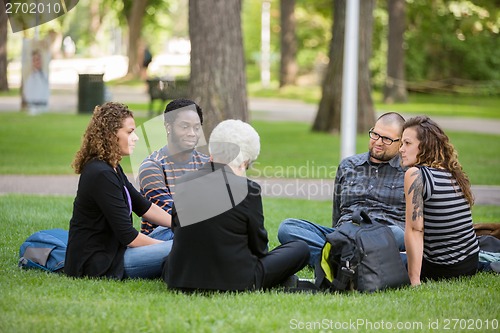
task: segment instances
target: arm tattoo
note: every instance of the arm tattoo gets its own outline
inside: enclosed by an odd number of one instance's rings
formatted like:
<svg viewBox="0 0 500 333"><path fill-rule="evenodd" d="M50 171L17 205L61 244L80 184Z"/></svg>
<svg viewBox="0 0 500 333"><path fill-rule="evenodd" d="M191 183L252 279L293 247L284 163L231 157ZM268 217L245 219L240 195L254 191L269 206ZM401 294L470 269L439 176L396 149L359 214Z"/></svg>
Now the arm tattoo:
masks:
<svg viewBox="0 0 500 333"><path fill-rule="evenodd" d="M422 176L419 169L412 174L412 176L417 175L410 187L408 193L409 194L413 192L412 202L414 209L412 215L412 219L414 222L418 218L423 216L423 181Z"/></svg>

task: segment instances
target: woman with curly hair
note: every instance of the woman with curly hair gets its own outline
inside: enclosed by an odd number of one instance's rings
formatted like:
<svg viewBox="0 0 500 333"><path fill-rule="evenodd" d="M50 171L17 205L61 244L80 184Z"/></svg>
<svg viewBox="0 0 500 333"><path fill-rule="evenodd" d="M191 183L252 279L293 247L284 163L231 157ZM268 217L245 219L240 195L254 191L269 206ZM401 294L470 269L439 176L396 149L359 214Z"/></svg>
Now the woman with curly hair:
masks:
<svg viewBox="0 0 500 333"><path fill-rule="evenodd" d="M65 263L65 273L70 276L106 277L118 279L129 278L155 278L161 275L162 263L171 250L172 242L165 242L153 239L138 232L133 225L132 212L160 225L170 227L172 217L163 210L142 197L128 180L119 163L122 157L131 154L138 138L135 132L135 122L132 113L127 106L119 103L110 102L96 107L84 135L82 144L73 161L75 172L80 175L69 231L69 237Z"/></svg>
<svg viewBox="0 0 500 333"><path fill-rule="evenodd" d="M405 242L408 259L408 269L411 285L419 285L422 280L433 280L473 275L477 272L479 248L472 223L471 208L473 200L469 179L462 169L455 150L448 137L436 123L426 116L420 116L409 119L404 126L400 150L403 166L410 168L405 172L404 187L406 202L406 217Z"/></svg>

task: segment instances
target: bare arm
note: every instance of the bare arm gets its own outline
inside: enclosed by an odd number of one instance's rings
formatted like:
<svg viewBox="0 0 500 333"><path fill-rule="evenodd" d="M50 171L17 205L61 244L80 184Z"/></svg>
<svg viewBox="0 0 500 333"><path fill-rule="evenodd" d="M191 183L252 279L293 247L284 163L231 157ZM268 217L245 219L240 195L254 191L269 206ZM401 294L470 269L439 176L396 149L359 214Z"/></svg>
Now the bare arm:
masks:
<svg viewBox="0 0 500 333"><path fill-rule="evenodd" d="M147 212L143 216L149 220L159 225L170 227L171 225L171 215L167 213L162 209L158 206L152 203ZM162 241L154 239L146 235L139 233L135 239L127 246L132 247L137 247L155 244L157 243L161 243Z"/></svg>
<svg viewBox="0 0 500 333"><path fill-rule="evenodd" d="M408 269L410 281L413 286L421 284L420 277L423 253L423 233L424 229L423 208L423 183L422 176L419 169L414 166L406 171L404 181L404 187L406 202L406 215L405 238L405 243L408 260Z"/></svg>
<svg viewBox="0 0 500 333"><path fill-rule="evenodd" d="M164 226L167 227L171 227L171 215L155 204L153 203L149 209L143 216L145 218L149 221L158 225Z"/></svg>
<svg viewBox="0 0 500 333"><path fill-rule="evenodd" d="M141 233L138 233L137 237L130 243L127 245L130 247L138 247L156 244L158 243L162 243L162 241L155 239Z"/></svg>

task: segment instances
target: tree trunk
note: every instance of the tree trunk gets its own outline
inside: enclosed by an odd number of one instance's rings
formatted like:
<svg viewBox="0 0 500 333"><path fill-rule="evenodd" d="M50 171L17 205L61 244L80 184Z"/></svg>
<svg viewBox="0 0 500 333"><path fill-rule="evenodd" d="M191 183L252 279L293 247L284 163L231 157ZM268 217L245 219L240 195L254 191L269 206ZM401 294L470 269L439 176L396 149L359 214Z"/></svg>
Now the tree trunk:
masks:
<svg viewBox="0 0 500 333"><path fill-rule="evenodd" d="M4 8L5 10L3 3L0 6L0 91L8 91L9 89L7 75L7 40L8 18L6 14Z"/></svg>
<svg viewBox="0 0 500 333"><path fill-rule="evenodd" d="M359 37L358 78L358 101L357 124L357 129L358 133L362 133L366 132L372 127L375 122L375 113L372 96L371 81L369 62L371 57L372 45L373 27L374 19L373 15L375 4L375 0L360 0L360 16Z"/></svg>
<svg viewBox="0 0 500 333"><path fill-rule="evenodd" d="M281 33L280 35L281 43L281 53L280 76L280 87L287 85L295 85L298 71L298 66L296 61L297 47L297 42L295 30L296 30L296 21L294 12L295 8L295 0L280 0L280 7Z"/></svg>
<svg viewBox="0 0 500 333"><path fill-rule="evenodd" d="M403 45L404 41L405 23L405 0L388 0L388 13L389 17L388 32L388 44L387 67L387 76L384 89L384 103L407 102L407 92L405 78L405 68L404 64L405 53Z"/></svg>
<svg viewBox="0 0 500 333"><path fill-rule="evenodd" d="M140 54L139 43L141 35L143 18L148 1L149 0L134 0L132 6L131 11L128 16L129 30L128 55L129 62L128 66L128 70L127 74L136 77L140 76L141 63L140 65L139 60L143 58Z"/></svg>
<svg viewBox="0 0 500 333"><path fill-rule="evenodd" d="M322 97L320 101L319 108L313 126L313 131L317 131L339 133L340 129L342 90L343 66L344 41L345 29L346 0L333 0L333 13L332 38L330 45L329 54L330 60L325 75L322 86Z"/></svg>
<svg viewBox="0 0 500 333"><path fill-rule="evenodd" d="M189 0L189 32L191 43L191 62L190 85L191 98L199 104L204 111L205 118L203 127L207 141L213 128L220 122L226 119L237 119L248 121L246 81L241 22L241 1L231 0Z"/></svg>
<svg viewBox="0 0 500 333"><path fill-rule="evenodd" d="M102 23L102 19L101 15L103 15L100 10L100 0L92 0L89 4L89 12L90 20L88 30L89 28L89 37L90 51L93 56L98 56L102 54L101 48L97 44L97 36Z"/></svg>
<svg viewBox="0 0 500 333"><path fill-rule="evenodd" d="M345 30L346 0L334 0L332 38L329 54L330 59L322 86L322 96L317 114L312 129L314 131L319 131L335 133L340 133L341 117L344 44ZM369 61L371 54L371 47L373 28L373 18L374 0L362 0L360 4L359 49L358 72L358 103L357 126L358 132L363 132L371 127L375 120L375 115L371 93L371 83L369 67Z"/></svg>

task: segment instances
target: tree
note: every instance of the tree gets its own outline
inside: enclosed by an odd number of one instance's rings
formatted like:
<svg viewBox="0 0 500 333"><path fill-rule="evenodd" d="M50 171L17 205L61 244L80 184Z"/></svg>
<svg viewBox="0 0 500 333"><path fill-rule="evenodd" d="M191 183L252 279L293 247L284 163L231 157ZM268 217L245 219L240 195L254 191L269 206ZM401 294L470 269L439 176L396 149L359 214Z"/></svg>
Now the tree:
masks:
<svg viewBox="0 0 500 333"><path fill-rule="evenodd" d="M189 0L189 32L191 43L191 56L190 95L203 109L206 116L204 123L204 131L207 138L216 124L223 120L232 118L248 121L246 81L241 22L241 1L231 0L207 0L201 1Z"/></svg>
<svg viewBox="0 0 500 333"><path fill-rule="evenodd" d="M90 47L90 54L95 55L100 55L100 47L96 43L97 37L103 21L103 16L106 14L105 5L100 3L100 0L92 0L89 4L89 17L90 21L88 27L88 35ZM101 8L102 5L105 8Z"/></svg>
<svg viewBox="0 0 500 333"><path fill-rule="evenodd" d="M180 19L169 12L171 6L175 7L181 0L175 0L168 1L160 0L123 0L119 1L113 0L90 0L97 3L95 6L92 2L89 9L91 13L90 26L101 29L101 23L106 21L104 16L113 15L118 20L119 24L128 34L127 53L129 60L127 75L128 77L137 78L140 76L142 61L146 44L151 43L156 43L162 47L161 41L165 38L164 36L174 29L168 25L173 21L177 22ZM182 27L182 23L176 25Z"/></svg>
<svg viewBox="0 0 500 333"><path fill-rule="evenodd" d="M500 10L499 1L483 0L467 1L463 0L459 1L444 0L438 1L416 0L407 4L407 28L405 32L405 42L407 47L405 54L406 78L407 82L440 81L446 86L437 85L438 90L432 85L418 86L416 90L423 91L451 92L446 81L451 84L455 81L485 81L490 80L490 82L479 82L483 87L486 83L493 92L498 92L498 81L500 77L500 40L499 36L500 26Z"/></svg>
<svg viewBox="0 0 500 333"><path fill-rule="evenodd" d="M404 34L406 28L405 19L405 0L388 0L388 13L389 17L388 30L388 42L387 65L387 75L384 90L384 103L403 102L407 102L407 92L405 78L405 67Z"/></svg>
<svg viewBox="0 0 500 333"><path fill-rule="evenodd" d="M318 131L338 133L340 130L340 126L342 95L343 63L344 44L346 5L346 0L333 0L334 12L332 31L332 37L329 54L330 59L322 86L322 96L316 117L312 127L313 131ZM369 62L371 51L374 0L362 0L360 4L359 49L358 74L358 100L357 129L359 133L368 130L375 120L375 115L371 93L371 86L369 66Z"/></svg>
<svg viewBox="0 0 500 333"><path fill-rule="evenodd" d="M280 80L280 87L287 85L295 85L298 69L296 60L297 50L297 40L295 31L296 27L296 22L294 13L295 7L295 0L280 0L280 12L281 32L280 36L281 46Z"/></svg>
<svg viewBox="0 0 500 333"><path fill-rule="evenodd" d="M360 11L359 44L358 75L358 102L357 125L357 129L358 133L362 133L366 132L372 127L375 122L375 111L372 96L372 89L370 69L369 64L372 52L372 42L374 18L373 13L375 6L375 0L362 0L360 3Z"/></svg>
<svg viewBox="0 0 500 333"><path fill-rule="evenodd" d="M333 0L333 12L332 39L330 43L329 54L330 60L328 64L322 85L322 97L320 101L319 108L312 128L314 131L331 132L340 132L340 122L342 93L342 89L343 70L342 72L344 45L346 0Z"/></svg>
<svg viewBox="0 0 500 333"><path fill-rule="evenodd" d="M3 2L0 6L0 91L8 91L9 89L7 75L7 40L8 18L5 12Z"/></svg>
<svg viewBox="0 0 500 333"><path fill-rule="evenodd" d="M140 74L142 54L143 50L140 46L140 40L142 28L143 18L145 14L146 7L148 3L148 0L134 0L130 11L127 16L128 25L129 29L128 56L129 60L128 69L128 74L131 74L135 77L139 77Z"/></svg>

